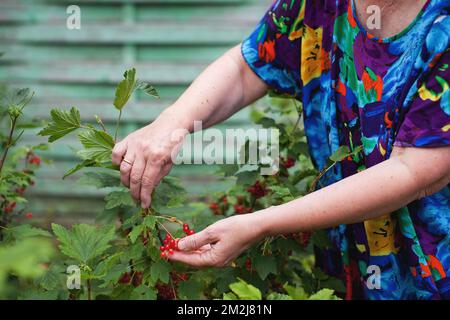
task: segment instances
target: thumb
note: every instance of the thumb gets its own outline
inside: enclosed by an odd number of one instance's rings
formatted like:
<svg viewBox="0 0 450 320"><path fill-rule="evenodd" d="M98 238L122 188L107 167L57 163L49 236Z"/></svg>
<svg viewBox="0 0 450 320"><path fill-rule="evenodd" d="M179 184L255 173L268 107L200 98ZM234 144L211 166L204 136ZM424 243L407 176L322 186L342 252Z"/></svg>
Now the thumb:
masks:
<svg viewBox="0 0 450 320"><path fill-rule="evenodd" d="M208 244L209 244L215 240L212 232L208 229L208 228L198 233L179 239L178 244L178 249L181 251L194 251L198 250L204 246Z"/></svg>

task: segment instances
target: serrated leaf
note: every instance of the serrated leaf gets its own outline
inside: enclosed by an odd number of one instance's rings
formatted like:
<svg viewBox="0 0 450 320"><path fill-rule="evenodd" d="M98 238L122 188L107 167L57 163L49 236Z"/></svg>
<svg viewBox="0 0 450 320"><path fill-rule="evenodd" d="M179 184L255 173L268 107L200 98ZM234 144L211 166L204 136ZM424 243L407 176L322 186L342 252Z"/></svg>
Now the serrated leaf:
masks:
<svg viewBox="0 0 450 320"><path fill-rule="evenodd" d="M121 184L119 172L110 170L108 171L87 172L77 181L82 184L94 186L100 189L111 187L119 187Z"/></svg>
<svg viewBox="0 0 450 320"><path fill-rule="evenodd" d="M85 264L87 264L93 259L101 255L110 247L109 242L114 238L115 228L111 225L107 225L100 228L85 224L78 224L73 226L71 230L57 224L52 224L52 229L59 241L61 252L67 256Z"/></svg>
<svg viewBox="0 0 450 320"><path fill-rule="evenodd" d="M339 162L345 159L351 155L352 153L349 147L347 146L340 146L337 151L330 156L330 160L334 162Z"/></svg>
<svg viewBox="0 0 450 320"><path fill-rule="evenodd" d="M153 216L149 215L144 218L143 223L144 226L149 229L154 229L156 222L156 218Z"/></svg>
<svg viewBox="0 0 450 320"><path fill-rule="evenodd" d="M271 186L270 189L273 194L274 197L280 199L284 202L288 202L289 201L294 200L295 197L292 194L289 188L281 186Z"/></svg>
<svg viewBox="0 0 450 320"><path fill-rule="evenodd" d="M78 135L80 141L85 149L78 152L78 155L84 159L89 159L94 160L97 162L107 162L111 161L112 151L114 147L114 139L107 133L103 131L95 130L88 130L83 132Z"/></svg>
<svg viewBox="0 0 450 320"><path fill-rule="evenodd" d="M105 209L109 210L118 207L134 207L135 203L128 190L125 190L121 191L114 191L108 194L105 198L106 203L105 205Z"/></svg>
<svg viewBox="0 0 450 320"><path fill-rule="evenodd" d="M334 290L333 290L325 288L312 295L307 299L309 300L342 300L334 294Z"/></svg>
<svg viewBox="0 0 450 320"><path fill-rule="evenodd" d="M140 285L140 286L134 289L133 290L130 296L131 301L132 300L156 300L157 296L157 294L155 290L145 285Z"/></svg>
<svg viewBox="0 0 450 320"><path fill-rule="evenodd" d="M272 293L271 293L267 296L267 300L294 300L288 295L274 292Z"/></svg>
<svg viewBox="0 0 450 320"><path fill-rule="evenodd" d="M160 97L156 89L149 83L144 81L138 80L137 79L136 85L136 89L142 90L144 92L148 95L153 97L159 99Z"/></svg>
<svg viewBox="0 0 450 320"><path fill-rule="evenodd" d="M195 280L190 279L190 280L185 281L181 282L178 286L178 294L181 298L189 300L196 300L200 299L200 294L202 291L202 284Z"/></svg>
<svg viewBox="0 0 450 320"><path fill-rule="evenodd" d="M114 105L118 110L122 110L130 98L132 94L136 87L136 70L137 69L133 68L128 70L124 73L124 78L117 86L115 94Z"/></svg>
<svg viewBox="0 0 450 320"><path fill-rule="evenodd" d="M244 300L261 300L262 296L260 290L252 285L239 278L238 277L239 282L234 283L229 286L232 291L239 299Z"/></svg>
<svg viewBox="0 0 450 320"><path fill-rule="evenodd" d="M0 296L6 288L5 281L10 274L14 274L15 276L27 279L34 279L41 276L45 273L45 269L38 267L40 264L49 262L50 259L54 253L54 250L51 242L46 239L36 239L28 238L11 245L5 245L0 247Z"/></svg>
<svg viewBox="0 0 450 320"><path fill-rule="evenodd" d="M186 199L186 190L182 187L179 179L171 177L165 177L160 184L153 193L152 198L152 207L158 211L162 209L169 208L174 208L183 205Z"/></svg>
<svg viewBox="0 0 450 320"><path fill-rule="evenodd" d="M291 298L295 300L305 300L309 297L308 296L305 291L302 287L294 287L287 284L286 283L283 287Z"/></svg>
<svg viewBox="0 0 450 320"><path fill-rule="evenodd" d="M223 296L223 300L234 301L234 300L238 300L238 298L234 293L230 292L228 293L224 293Z"/></svg>
<svg viewBox="0 0 450 320"><path fill-rule="evenodd" d="M15 239L16 241L20 241L27 238L40 236L47 237L51 237L51 235L48 231L34 227L29 224L25 224L13 227L9 227L9 228L4 230L4 232L6 239Z"/></svg>
<svg viewBox="0 0 450 320"><path fill-rule="evenodd" d="M154 263L151 267L151 269L150 276L153 283L155 283L158 281L160 281L164 283L168 283L170 274L171 268L170 264L166 261L162 260L158 260L158 261Z"/></svg>
<svg viewBox="0 0 450 320"><path fill-rule="evenodd" d="M123 252L118 252L106 258L98 263L95 269L93 274L93 278L98 278L96 279L102 278L107 275L108 272L114 267L116 263L123 254Z"/></svg>
<svg viewBox="0 0 450 320"><path fill-rule="evenodd" d="M51 116L52 120L45 128L41 130L38 134L42 136L49 136L48 141L53 142L61 138L77 129L81 128L81 120L79 111L75 108L71 108L70 111L55 109L51 109Z"/></svg>
<svg viewBox="0 0 450 320"><path fill-rule="evenodd" d="M141 234L143 231L143 226L141 225L136 225L129 234L130 241L133 243L135 243L137 239Z"/></svg>
<svg viewBox="0 0 450 320"><path fill-rule="evenodd" d="M89 167L94 167L98 166L98 164L95 160L87 159L78 164L74 167L70 169L64 174L63 179L64 179L73 174L79 171L84 168Z"/></svg>
<svg viewBox="0 0 450 320"><path fill-rule="evenodd" d="M269 274L276 274L277 272L277 265L275 257L271 256L257 256L254 260L253 262L255 269L262 280L265 280Z"/></svg>

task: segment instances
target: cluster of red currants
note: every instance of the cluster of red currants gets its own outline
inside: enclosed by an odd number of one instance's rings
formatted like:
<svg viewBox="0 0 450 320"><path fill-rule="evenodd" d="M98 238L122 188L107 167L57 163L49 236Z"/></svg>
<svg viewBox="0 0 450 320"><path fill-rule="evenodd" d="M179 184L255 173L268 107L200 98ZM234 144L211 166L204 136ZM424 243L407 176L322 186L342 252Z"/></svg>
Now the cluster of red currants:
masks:
<svg viewBox="0 0 450 320"><path fill-rule="evenodd" d="M236 214L244 214L253 212L253 209L249 207L247 207L243 204L235 204L233 207Z"/></svg>
<svg viewBox="0 0 450 320"><path fill-rule="evenodd" d="M211 203L209 207L214 214L217 215L222 215L227 211L229 206L227 196L223 196L218 203L216 202Z"/></svg>
<svg viewBox="0 0 450 320"><path fill-rule="evenodd" d="M258 199L262 198L267 195L269 191L267 187L259 181L256 181L253 185L248 188L247 191L248 192L253 195L256 199Z"/></svg>
<svg viewBox="0 0 450 320"><path fill-rule="evenodd" d="M27 155L27 161L29 164L39 166L41 164L41 160L40 157L39 157L32 152L29 152Z"/></svg>
<svg viewBox="0 0 450 320"><path fill-rule="evenodd" d="M143 273L139 271L132 271L130 272L126 272L120 276L118 283L123 284L131 284L135 287L142 285Z"/></svg>
<svg viewBox="0 0 450 320"><path fill-rule="evenodd" d="M296 165L296 161L295 159L291 157L286 157L288 158L281 158L281 166L282 166L287 169L291 168Z"/></svg>
<svg viewBox="0 0 450 320"><path fill-rule="evenodd" d="M17 203L15 202L8 202L4 207L4 212L8 214L9 214L13 212L17 205Z"/></svg>
<svg viewBox="0 0 450 320"><path fill-rule="evenodd" d="M162 258L166 258L174 253L174 251L178 250L178 239L173 239L173 237L168 233L163 241L163 245L160 247L160 251L161 251L160 255ZM196 232L195 231L190 229L189 225L187 223L183 224L183 231L187 236L192 235Z"/></svg>
<svg viewBox="0 0 450 320"><path fill-rule="evenodd" d="M172 272L171 274L171 278L173 286L173 288L171 284L166 284L159 282L156 284L156 288L158 291L158 297L164 300L172 300L176 299L176 288L180 282L189 280L189 275L186 273L178 273Z"/></svg>

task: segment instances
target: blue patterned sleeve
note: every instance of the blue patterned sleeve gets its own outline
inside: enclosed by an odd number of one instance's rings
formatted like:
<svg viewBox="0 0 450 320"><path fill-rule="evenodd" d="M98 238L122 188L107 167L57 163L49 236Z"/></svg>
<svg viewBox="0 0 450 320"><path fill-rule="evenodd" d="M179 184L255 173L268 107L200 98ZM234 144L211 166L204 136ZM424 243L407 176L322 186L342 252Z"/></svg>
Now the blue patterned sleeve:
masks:
<svg viewBox="0 0 450 320"><path fill-rule="evenodd" d="M247 39L244 40L241 48L243 57L251 69L270 87L280 94L286 94L297 97L299 96L301 91L300 66L301 38L303 30L303 20L305 0L296 1L288 0L277 0L266 13L256 28Z"/></svg>

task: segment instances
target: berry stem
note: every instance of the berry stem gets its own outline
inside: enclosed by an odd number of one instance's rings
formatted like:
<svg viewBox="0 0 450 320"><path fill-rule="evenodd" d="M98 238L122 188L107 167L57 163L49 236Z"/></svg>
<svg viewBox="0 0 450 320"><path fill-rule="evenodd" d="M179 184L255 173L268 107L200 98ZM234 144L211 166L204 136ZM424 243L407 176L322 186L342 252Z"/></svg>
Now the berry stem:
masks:
<svg viewBox="0 0 450 320"><path fill-rule="evenodd" d="M157 221L157 222L167 233L168 234L173 238L172 234L168 231L168 230L161 222Z"/></svg>

